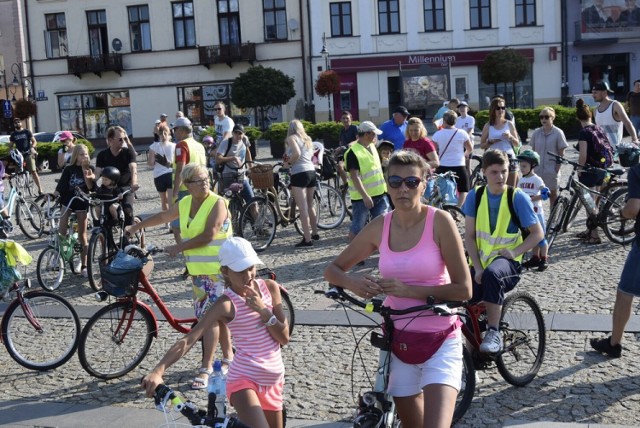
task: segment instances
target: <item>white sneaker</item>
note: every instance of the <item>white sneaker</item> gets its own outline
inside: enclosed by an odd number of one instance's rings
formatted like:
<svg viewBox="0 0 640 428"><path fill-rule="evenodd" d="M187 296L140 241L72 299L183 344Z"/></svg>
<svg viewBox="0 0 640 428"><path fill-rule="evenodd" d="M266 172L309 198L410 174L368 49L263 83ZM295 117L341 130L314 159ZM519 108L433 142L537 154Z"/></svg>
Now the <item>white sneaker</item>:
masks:
<svg viewBox="0 0 640 428"><path fill-rule="evenodd" d="M86 267L81 269L81 274L84 278L88 278L88 272Z"/></svg>
<svg viewBox="0 0 640 428"><path fill-rule="evenodd" d="M493 329L489 329L486 333L482 343L480 346L480 351L484 353L496 353L502 350L503 346L503 343L501 335L499 331Z"/></svg>

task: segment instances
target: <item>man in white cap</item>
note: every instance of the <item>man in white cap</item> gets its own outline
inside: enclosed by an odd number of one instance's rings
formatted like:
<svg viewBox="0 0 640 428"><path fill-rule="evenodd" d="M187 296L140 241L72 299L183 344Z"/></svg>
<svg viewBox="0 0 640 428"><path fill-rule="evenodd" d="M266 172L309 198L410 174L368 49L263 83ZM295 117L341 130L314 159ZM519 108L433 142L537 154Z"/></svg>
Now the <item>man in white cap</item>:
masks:
<svg viewBox="0 0 640 428"><path fill-rule="evenodd" d="M632 123L626 113L624 108L620 102L609 98L609 94L614 93L606 82L599 82L594 85L592 89L592 94L595 101L599 103L595 110L594 118L595 124L600 126L605 130L609 142L615 151L618 144L622 143L623 131L623 125L631 137L633 143L638 144L638 137Z"/></svg>
<svg viewBox="0 0 640 428"><path fill-rule="evenodd" d="M358 128L358 139L345 153L345 166L349 174L348 185L352 206L352 221L349 236L349 240L353 239L365 225L368 217L374 218L389 211L390 205L386 195L386 186L379 156L375 146L376 137L383 133L371 121L363 121Z"/></svg>

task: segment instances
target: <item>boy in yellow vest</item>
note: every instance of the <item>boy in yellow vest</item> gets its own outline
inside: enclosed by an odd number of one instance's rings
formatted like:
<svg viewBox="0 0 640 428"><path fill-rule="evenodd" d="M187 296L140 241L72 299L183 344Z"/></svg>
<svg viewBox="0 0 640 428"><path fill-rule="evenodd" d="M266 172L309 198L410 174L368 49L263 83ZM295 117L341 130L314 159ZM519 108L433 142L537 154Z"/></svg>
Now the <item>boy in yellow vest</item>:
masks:
<svg viewBox="0 0 640 428"><path fill-rule="evenodd" d="M509 159L506 153L498 150L487 150L482 159L483 174L487 179L487 186L474 188L468 195L462 208L465 215L465 246L469 254L473 284L473 301L485 301L487 315L488 329L480 348L481 352L496 353L502 350L503 343L499 328L502 306L506 293L514 288L520 279L522 255L537 245L542 239L544 235L535 213L529 196L519 189L508 190L506 183L509 172ZM521 229L530 232L524 240ZM512 204L507 200L512 194ZM512 210L517 218L512 218ZM476 203L476 194L480 197Z"/></svg>

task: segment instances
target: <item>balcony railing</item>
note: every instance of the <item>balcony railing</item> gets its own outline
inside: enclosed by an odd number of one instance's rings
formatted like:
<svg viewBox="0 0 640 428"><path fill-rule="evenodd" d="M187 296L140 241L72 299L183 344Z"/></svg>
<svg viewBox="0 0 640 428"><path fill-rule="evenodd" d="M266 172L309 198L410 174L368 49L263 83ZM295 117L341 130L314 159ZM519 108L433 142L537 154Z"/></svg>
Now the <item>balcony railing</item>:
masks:
<svg viewBox="0 0 640 428"><path fill-rule="evenodd" d="M225 45L203 46L199 46L199 63L208 68L213 64L219 64L226 63L230 68L234 62L246 61L252 64L256 59L256 54L255 43L247 43L243 44Z"/></svg>
<svg viewBox="0 0 640 428"><path fill-rule="evenodd" d="M83 56L71 56L67 58L68 66L68 73L73 74L79 78L85 73L94 73L100 77L102 72L113 71L120 75L123 69L122 55L115 53L107 54Z"/></svg>

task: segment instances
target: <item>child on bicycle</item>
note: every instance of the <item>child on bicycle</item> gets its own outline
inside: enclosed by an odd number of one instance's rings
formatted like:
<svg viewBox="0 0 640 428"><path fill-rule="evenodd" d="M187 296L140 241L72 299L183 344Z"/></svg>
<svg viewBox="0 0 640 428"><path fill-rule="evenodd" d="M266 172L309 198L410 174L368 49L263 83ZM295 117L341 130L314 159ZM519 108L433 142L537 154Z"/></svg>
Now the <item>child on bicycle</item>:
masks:
<svg viewBox="0 0 640 428"><path fill-rule="evenodd" d="M283 404L284 370L280 347L289 342L289 331L282 305L279 286L275 281L256 278L256 265L262 263L249 242L242 238L230 237L220 247L219 258L226 289L224 293L207 312L203 319L185 336L174 344L152 371L143 378L141 385L148 397L152 397L156 387L164 382L162 378L166 370L188 352L203 334L205 329L212 329L215 343L219 339L219 321L228 326L233 336L236 352L228 372L226 390L230 403L238 413L238 419L245 424L254 428L283 428L282 408Z"/></svg>
<svg viewBox="0 0 640 428"><path fill-rule="evenodd" d="M89 152L86 146L82 144L78 144L74 146L71 156L70 163L64 169L56 187L54 194L56 197L60 196L60 202L63 207L69 206L69 210L64 210L59 223L59 233L63 236L67 235L68 222L71 212L75 212L77 220L79 241L82 243L81 264L81 272L84 277L88 276L86 267L87 257L87 214L88 206L87 202L81 199L76 199L72 201L75 195L76 186L84 191L90 188L93 184L91 178L93 175L92 167L89 162Z"/></svg>
<svg viewBox="0 0 640 428"><path fill-rule="evenodd" d="M96 190L96 194L100 200L110 200L119 196L123 190L118 185L120 177L120 172L116 167L108 166L101 171L101 185ZM116 202L105 203L105 209L109 212L111 220L117 221L119 217L120 204ZM96 207L96 216L99 217L101 213L100 207Z"/></svg>
<svg viewBox="0 0 640 428"><path fill-rule="evenodd" d="M520 169L521 175L517 187L523 190L525 194L529 195L533 204L533 208L538 218L544 233L545 229L545 220L542 201L549 199L550 190L546 187L542 178L535 174L534 170L540 164L540 158L538 154L531 150L525 150L516 157L520 162ZM529 269L537 267L539 272L547 269L548 265L548 244L545 238L533 249L533 256L521 265Z"/></svg>

